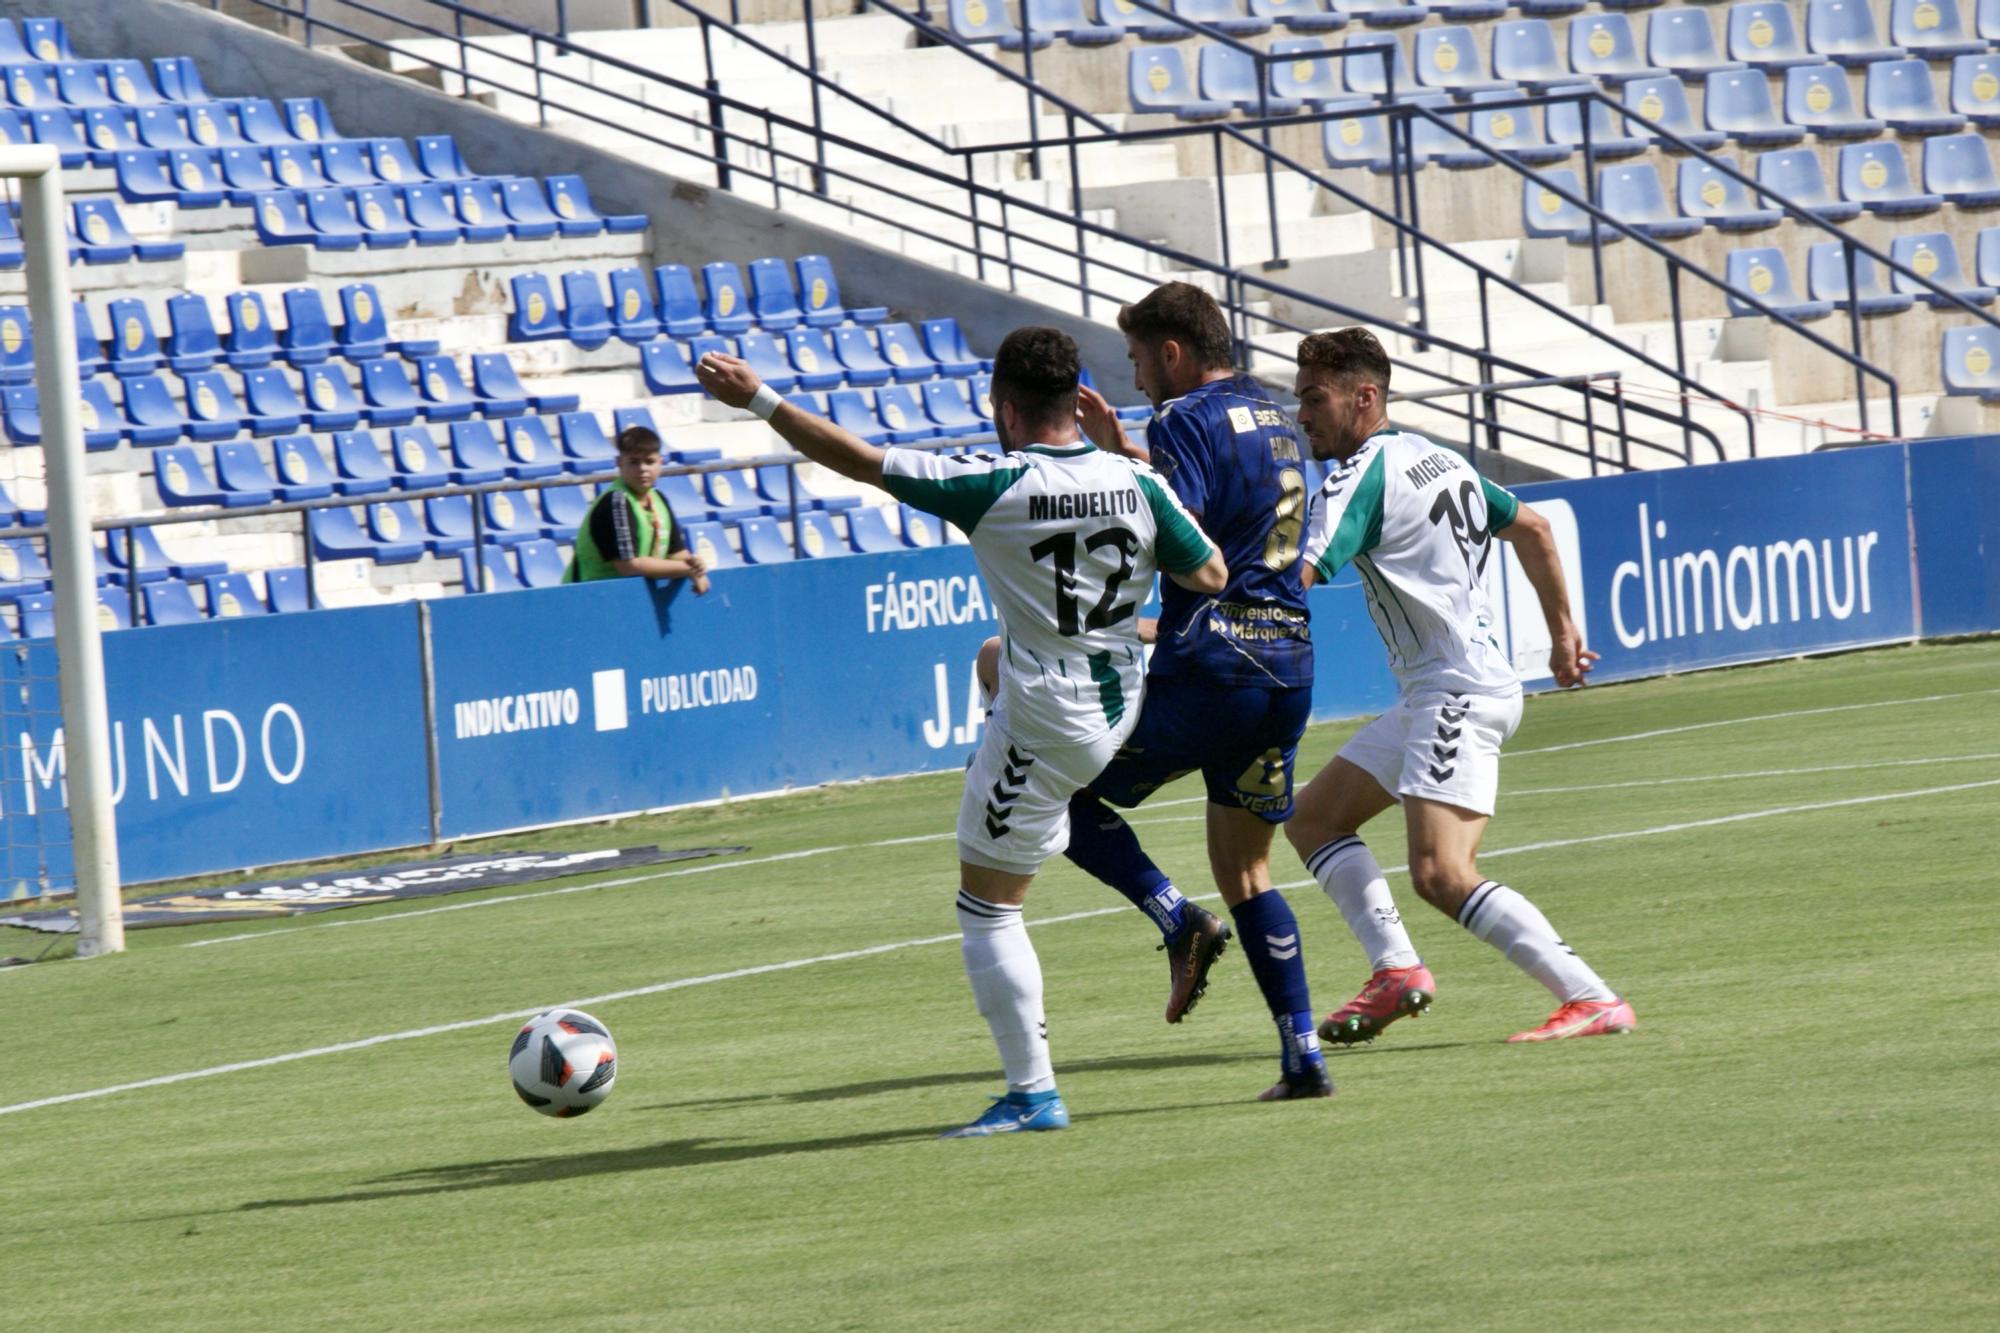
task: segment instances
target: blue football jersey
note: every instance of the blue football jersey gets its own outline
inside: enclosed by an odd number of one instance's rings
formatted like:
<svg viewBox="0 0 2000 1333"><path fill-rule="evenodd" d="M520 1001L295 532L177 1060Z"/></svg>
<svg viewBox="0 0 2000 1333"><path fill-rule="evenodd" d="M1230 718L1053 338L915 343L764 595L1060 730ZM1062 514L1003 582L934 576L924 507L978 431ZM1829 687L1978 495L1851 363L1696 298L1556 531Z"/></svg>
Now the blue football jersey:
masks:
<svg viewBox="0 0 2000 1333"><path fill-rule="evenodd" d="M1300 578L1302 544L1310 497L1304 454L1291 421L1252 376L1240 375L1206 384L1165 405L1148 428L1151 461L1222 552L1230 573L1226 589L1214 598L1162 581L1162 618L1150 672L1161 675L1191 675L1217 681L1284 687L1309 686L1314 676L1307 604Z"/></svg>

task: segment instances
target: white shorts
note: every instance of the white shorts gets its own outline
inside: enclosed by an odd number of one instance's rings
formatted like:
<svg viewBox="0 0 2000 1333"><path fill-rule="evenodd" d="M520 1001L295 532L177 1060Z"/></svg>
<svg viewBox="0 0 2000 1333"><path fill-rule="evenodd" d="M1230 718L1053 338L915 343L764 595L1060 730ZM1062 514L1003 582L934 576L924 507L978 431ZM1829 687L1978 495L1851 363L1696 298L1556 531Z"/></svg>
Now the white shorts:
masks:
<svg viewBox="0 0 2000 1333"><path fill-rule="evenodd" d="M1013 738L1000 711L989 717L982 743L967 771L957 826L958 854L968 863L1013 874L1034 875L1044 861L1065 851L1069 840L1069 802L1074 793L1094 780L1120 748L1135 723L1139 710L1128 710L1118 726L1094 740L1079 744L1027 745Z"/></svg>
<svg viewBox="0 0 2000 1333"><path fill-rule="evenodd" d="M1396 799L1412 796L1491 816L1497 796L1500 750L1521 721L1523 701L1519 690L1501 694L1458 693L1429 690L1407 696L1356 734L1338 751L1339 756L1365 771Z"/></svg>

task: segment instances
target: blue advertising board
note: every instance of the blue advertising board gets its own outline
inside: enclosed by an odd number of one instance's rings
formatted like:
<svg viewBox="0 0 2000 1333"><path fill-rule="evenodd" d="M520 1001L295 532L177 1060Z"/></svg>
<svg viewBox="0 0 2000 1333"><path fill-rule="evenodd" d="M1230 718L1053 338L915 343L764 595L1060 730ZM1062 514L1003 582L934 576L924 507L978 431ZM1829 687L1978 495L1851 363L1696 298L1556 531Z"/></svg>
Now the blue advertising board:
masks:
<svg viewBox="0 0 2000 1333"><path fill-rule="evenodd" d="M1917 442L1908 447L1912 512L1915 529L1922 630L1927 637L1985 633L2000 629L2000 436Z"/></svg>

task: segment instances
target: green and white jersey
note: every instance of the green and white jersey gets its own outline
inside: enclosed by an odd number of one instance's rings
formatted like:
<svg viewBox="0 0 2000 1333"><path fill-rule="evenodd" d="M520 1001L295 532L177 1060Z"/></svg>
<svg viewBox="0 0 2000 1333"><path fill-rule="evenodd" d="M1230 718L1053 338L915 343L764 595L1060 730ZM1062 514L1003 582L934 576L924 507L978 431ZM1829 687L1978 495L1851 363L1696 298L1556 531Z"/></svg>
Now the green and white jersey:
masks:
<svg viewBox="0 0 2000 1333"><path fill-rule="evenodd" d="M1005 655L999 704L1013 733L1030 742L1077 743L1102 735L1140 707L1144 665L1136 618L1158 569L1187 574L1206 563L1213 546L1167 485L1146 465L1084 445L1034 445L1004 456L960 455L892 448L886 451L883 485L896 498L954 524L966 534L1001 620Z"/></svg>
<svg viewBox="0 0 2000 1333"><path fill-rule="evenodd" d="M1304 554L1324 583L1351 561L1359 572L1372 618L1387 647L1390 665L1406 696L1424 689L1493 692L1518 688L1518 677L1498 639L1497 619L1488 590L1494 535L1514 520L1520 504L1512 494L1479 476L1456 454L1415 433L1384 430L1367 439L1351 457L1335 466L1314 500Z"/></svg>

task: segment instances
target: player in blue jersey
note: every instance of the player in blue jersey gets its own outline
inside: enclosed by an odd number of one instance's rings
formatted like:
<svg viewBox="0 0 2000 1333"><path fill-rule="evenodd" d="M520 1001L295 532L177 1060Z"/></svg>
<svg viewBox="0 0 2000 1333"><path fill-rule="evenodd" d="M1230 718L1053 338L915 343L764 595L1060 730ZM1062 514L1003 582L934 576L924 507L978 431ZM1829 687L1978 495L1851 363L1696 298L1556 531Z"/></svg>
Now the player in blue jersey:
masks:
<svg viewBox="0 0 2000 1333"><path fill-rule="evenodd" d="M1084 430L1101 449L1148 458L1223 552L1231 576L1222 594L1210 596L1163 585L1161 615L1138 727L1099 777L1072 798L1069 858L1143 909L1161 930L1172 973L1166 1020L1175 1024L1203 993L1209 967L1231 938L1230 925L1186 899L1146 854L1115 806L1134 807L1167 782L1198 769L1204 778L1209 862L1240 942L1281 1034L1282 1077L1261 1099L1330 1096L1333 1088L1319 1050L1295 914L1270 879L1269 860L1275 829L1291 815L1294 754L1310 712L1313 654L1299 564L1309 494L1299 440L1289 419L1253 377L1234 370L1229 325L1212 297L1189 283L1165 284L1118 314L1139 389L1156 408L1144 449L1130 442L1104 398L1087 391L1079 410Z"/></svg>

